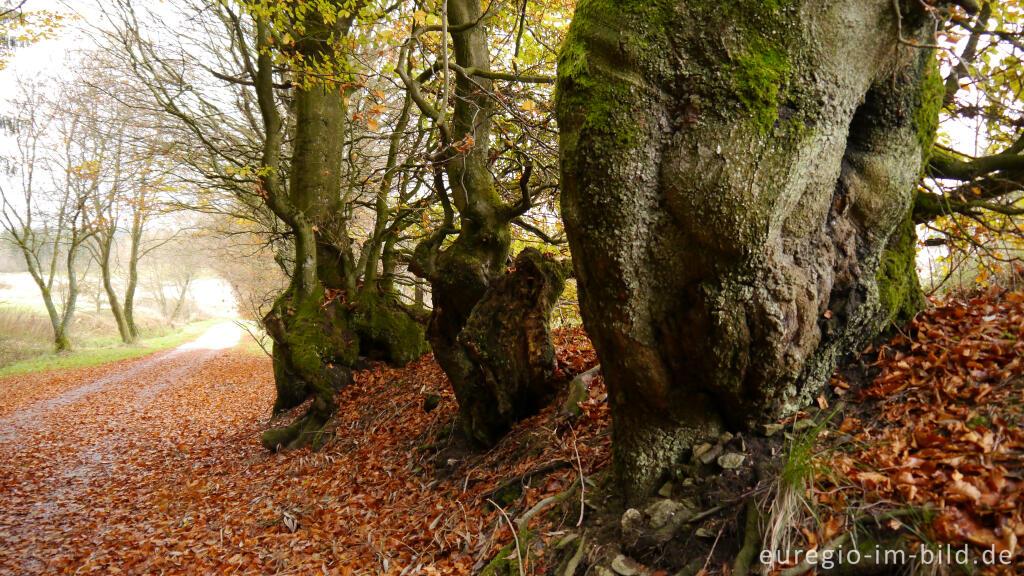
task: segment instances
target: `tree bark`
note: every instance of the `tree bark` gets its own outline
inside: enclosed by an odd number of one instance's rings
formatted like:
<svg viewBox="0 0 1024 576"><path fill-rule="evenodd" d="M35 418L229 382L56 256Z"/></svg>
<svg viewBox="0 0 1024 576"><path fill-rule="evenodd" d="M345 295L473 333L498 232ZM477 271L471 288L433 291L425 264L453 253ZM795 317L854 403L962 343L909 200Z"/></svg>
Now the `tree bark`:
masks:
<svg viewBox="0 0 1024 576"><path fill-rule="evenodd" d="M508 206L499 195L489 168L493 82L488 78L491 62L481 3L476 0L447 0L447 17L457 66L482 72L472 77L457 74L451 121L435 114L446 148L434 159L443 169L460 222L459 234L449 247L440 250L445 231L439 231L418 246L411 269L431 282L433 308L426 332L436 359L447 375L459 403L463 432L472 443L485 447L495 444L514 422L535 412L550 395L548 385L554 362L548 324L550 309L564 287L555 263L535 252L522 255L523 271L506 274L511 242L510 222L529 208L528 182L531 169L525 171L522 184L523 203ZM435 186L451 218L444 178L435 174ZM513 311L527 315L518 319Z"/></svg>
<svg viewBox="0 0 1024 576"><path fill-rule="evenodd" d="M563 290L569 264L553 260L534 248L526 248L518 255L512 271L497 279L475 306L458 338L459 344L475 368L474 382L461 384L459 400L462 411L474 425L471 439L483 445L493 444L507 432L512 423L541 411L557 390L549 384L556 368L555 348L550 335L550 314Z"/></svg>
<svg viewBox="0 0 1024 576"><path fill-rule="evenodd" d="M579 284L583 321L601 360L613 416L615 475L628 501L645 497L698 443L728 429L746 429L789 413L808 401L828 378L839 355L856 349L898 315L912 310L921 300L906 226L925 145L930 146L940 99L924 93L924 80L933 68L933 53L909 43L931 44L929 21L917 2L900 2L899 14L891 1L655 2L580 1L560 57L556 103L561 133L562 209Z"/></svg>
<svg viewBox="0 0 1024 576"><path fill-rule="evenodd" d="M99 244L101 279L120 337L123 343L127 344L133 342L130 330L125 317L125 313L116 290L113 284L112 253L116 228L112 227L96 237Z"/></svg>
<svg viewBox="0 0 1024 576"><path fill-rule="evenodd" d="M340 175L342 156L339 143L345 127L346 115L343 96L337 87L317 84L295 90L296 133L292 160L289 193L294 212L289 223L293 234L295 250L295 268L290 286L263 320L274 342L273 355L277 399L274 407L275 413L295 406L313 395L314 401L302 424L266 433L262 441L268 448L293 447L317 441L334 408L333 395L338 387L349 382L349 368L355 364L358 345L355 335L349 331L347 318L328 296L321 275L329 269L320 265L315 218L326 210L340 193Z"/></svg>
<svg viewBox="0 0 1024 576"><path fill-rule="evenodd" d="M138 265L142 238L144 227L143 216L140 212L145 208L141 207L136 207L130 232L131 243L129 252L128 273L124 299L124 318L130 342L138 342L140 335L134 316L134 300L138 282Z"/></svg>
<svg viewBox="0 0 1024 576"><path fill-rule="evenodd" d="M348 124L345 94L349 74L343 62L336 62L336 43L347 34L357 7L348 6L348 14L328 23L317 9L306 14L303 24L305 35L294 44L303 66L325 65L336 76L329 79L299 73L294 94L294 136L287 193L276 184L283 125L276 109L270 73L272 63L264 52L269 48L266 23L259 24L260 50L257 90L267 132L263 161L267 168L264 180L268 205L291 229L295 253L293 276L286 292L278 299L263 321L273 341L273 358L277 399L273 410L277 413L313 398L308 412L290 427L266 432L261 440L268 449L291 448L307 444L318 446L335 407L333 397L338 388L348 384L360 350L360 330L370 330L373 335L384 340L395 334L393 318L376 309L376 298L359 303L356 264L341 203L342 167ZM355 310L364 305L364 317ZM341 11L344 2L333 5ZM422 348L422 332L419 328L419 341Z"/></svg>

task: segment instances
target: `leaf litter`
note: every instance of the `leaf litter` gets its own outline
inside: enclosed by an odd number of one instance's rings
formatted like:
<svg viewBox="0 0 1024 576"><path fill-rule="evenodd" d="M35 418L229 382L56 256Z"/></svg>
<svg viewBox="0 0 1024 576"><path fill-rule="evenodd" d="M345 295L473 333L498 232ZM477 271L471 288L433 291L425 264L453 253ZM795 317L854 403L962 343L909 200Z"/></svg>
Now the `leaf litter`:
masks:
<svg viewBox="0 0 1024 576"><path fill-rule="evenodd" d="M973 296L937 301L884 345L866 349L858 362L874 376L857 391L841 374L832 378L833 392L856 402L838 421L819 458L817 499L825 514L815 538L826 542L850 525L873 529L880 541L894 545L902 539L910 551L920 555L921 550L967 550L969 566L985 573L1015 574L1024 556L1024 433L1024 293L993 289ZM948 571L957 559L947 557L940 569Z"/></svg>
<svg viewBox="0 0 1024 576"><path fill-rule="evenodd" d="M610 460L607 396L601 377L593 379L579 419L572 421L558 410L565 395L538 415L521 423L496 447L480 455L460 447L454 428L457 409L444 375L428 355L399 370L376 364L340 393L332 440L324 450L268 453L258 444L259 433L301 412L269 420L274 391L269 360L231 351L127 362L92 368L0 380L0 432L19 414L97 379L108 378L107 386L69 402L55 403L0 444L6 456L0 463L0 574L48 573L159 574L468 574L477 572L526 528L541 534L524 559L526 573L545 573L552 544L577 526L581 506L553 507L521 527L514 521L538 504L600 474ZM983 571L1010 574L1022 561L1024 466L1024 293L990 291L975 297L938 302L885 344L867 348L853 377L850 370L833 376L831 401L842 414L820 432L814 492L818 515L795 529L806 549L820 548L873 519L873 531L904 538L912 546L967 545L977 557L989 548L1012 555L1010 565L981 566ZM584 333L558 331L559 373L563 381L596 365L596 357ZM425 410L425 398L440 397L437 408ZM815 403L826 413L830 402L821 396Z"/></svg>
<svg viewBox="0 0 1024 576"><path fill-rule="evenodd" d="M488 503L510 478L519 478L514 496L500 505L512 518L549 496L565 491L581 473L588 476L606 464L609 456L608 417L600 377L594 380L581 417L571 424L552 406L520 425L494 449L481 455L459 448L452 432L457 407L443 374L429 355L399 370L381 365L357 373L355 383L340 392L333 439L324 450L269 453L258 444L261 432L281 421L269 422L274 395L270 359L230 352L188 352L131 367L108 366L115 376L90 368L0 381L0 391L30 385L38 392L5 394L0 430L10 429L10 418L97 379L108 379L105 386L67 402L52 403L30 422L19 422L16 437L0 440L5 457L0 463L0 574L50 573L153 574L468 574L490 560L513 536L500 511ZM560 374L564 380L597 364L586 337L579 330L559 332ZM543 544L572 519L536 518L547 526L527 571L543 568ZM436 409L424 411L427 394L442 398Z"/></svg>

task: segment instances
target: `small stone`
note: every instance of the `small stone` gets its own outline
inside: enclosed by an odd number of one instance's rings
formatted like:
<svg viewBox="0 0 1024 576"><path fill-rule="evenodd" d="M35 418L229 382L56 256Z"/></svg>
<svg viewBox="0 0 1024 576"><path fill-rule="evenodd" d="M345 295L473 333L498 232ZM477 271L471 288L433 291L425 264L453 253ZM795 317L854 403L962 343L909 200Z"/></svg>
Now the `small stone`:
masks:
<svg viewBox="0 0 1024 576"><path fill-rule="evenodd" d="M722 434L718 439L717 444L722 445L726 444L734 438L733 434L727 431Z"/></svg>
<svg viewBox="0 0 1024 576"><path fill-rule="evenodd" d="M721 445L716 445L709 450L700 455L699 459L701 463L706 465L711 463L715 461L722 452L723 449Z"/></svg>
<svg viewBox="0 0 1024 576"><path fill-rule="evenodd" d="M745 455L738 453L727 453L718 458L717 462L723 469L728 470L739 468L743 463L745 459Z"/></svg>
<svg viewBox="0 0 1024 576"><path fill-rule="evenodd" d="M781 431L784 427L780 424L775 423L773 424L767 424L763 425L761 431L764 436L770 437L776 434Z"/></svg>
<svg viewBox="0 0 1024 576"><path fill-rule="evenodd" d="M611 567L613 571L621 576L635 576L642 572L638 563L622 554L619 554L612 560Z"/></svg>
<svg viewBox="0 0 1024 576"><path fill-rule="evenodd" d="M658 490L658 495L664 498L670 498L672 494L673 486L672 482L667 482Z"/></svg>
<svg viewBox="0 0 1024 576"><path fill-rule="evenodd" d="M668 525L678 525L690 517L690 511L688 507L682 503L669 499L665 499L657 501L645 509L646 515L650 517L649 526L654 531L660 530Z"/></svg>
<svg viewBox="0 0 1024 576"><path fill-rule="evenodd" d="M692 451L693 459L698 460L704 454L713 449L713 445L706 443L702 443L693 448Z"/></svg>
<svg viewBox="0 0 1024 576"><path fill-rule="evenodd" d="M643 513L633 507L625 511L621 518L621 526L623 538L628 541L638 538L644 532L644 520Z"/></svg>

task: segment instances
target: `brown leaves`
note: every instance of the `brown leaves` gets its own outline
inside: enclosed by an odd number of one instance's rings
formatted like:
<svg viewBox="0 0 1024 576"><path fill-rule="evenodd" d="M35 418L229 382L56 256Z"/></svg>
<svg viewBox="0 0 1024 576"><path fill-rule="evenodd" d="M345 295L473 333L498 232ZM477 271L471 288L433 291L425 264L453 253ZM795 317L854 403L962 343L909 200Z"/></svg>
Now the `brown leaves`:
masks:
<svg viewBox="0 0 1024 576"><path fill-rule="evenodd" d="M604 384L597 377L572 432L558 424L553 406L518 427L494 449L481 456L449 447L456 407L443 374L429 355L400 370L380 366L357 373L355 383L339 393L335 437L322 452L297 451L271 454L259 447L259 433L267 428L274 394L270 361L234 353L196 351L169 358L3 381L0 418L41 400L109 378L92 393L54 407L20 428L18 440L0 441L0 496L5 514L0 517L0 567L19 566L31 572L70 573L262 574L280 572L308 574L470 574L513 538L506 525L486 500L503 482L559 459L573 464L521 479L521 492L503 507L512 518L573 483L580 465L587 476L609 460ZM596 358L581 330L555 334L564 378L595 365ZM427 414L421 407L426 393L441 397L438 407ZM531 552L531 567L543 566L544 557ZM544 529L537 546L552 545ZM534 528L548 519L534 518Z"/></svg>
<svg viewBox="0 0 1024 576"><path fill-rule="evenodd" d="M869 387L858 394L861 400L872 402L878 418L865 423L848 416L838 428L860 446L857 451L834 459L834 468L862 491L865 502L890 501L894 506L933 507L939 511L928 529L940 542L975 545L978 555L985 550L1011 551L1015 559L1024 558L1016 539L1024 535L1024 461L1024 434L1020 426L1024 419L1024 294L992 292L970 300L953 300L936 306L919 315L906 334L901 334L876 352L875 365L882 370Z"/></svg>

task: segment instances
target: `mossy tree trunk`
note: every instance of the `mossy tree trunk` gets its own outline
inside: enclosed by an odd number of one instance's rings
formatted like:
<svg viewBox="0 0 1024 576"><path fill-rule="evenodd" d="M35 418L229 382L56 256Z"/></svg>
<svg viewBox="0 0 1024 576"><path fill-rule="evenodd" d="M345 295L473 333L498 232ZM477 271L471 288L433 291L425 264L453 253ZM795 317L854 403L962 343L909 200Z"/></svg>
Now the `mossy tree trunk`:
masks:
<svg viewBox="0 0 1024 576"><path fill-rule="evenodd" d="M478 72L472 77L460 72L456 77L451 119L446 108L439 110L424 101L413 79L400 70L422 112L434 120L444 148L435 156L435 187L449 217L444 227L418 245L411 269L431 282L433 309L426 333L436 358L450 380L459 403L463 429L470 441L480 446L491 446L505 433L513 422L532 413L547 395L547 378L554 369L554 359L550 342L548 319L554 300L559 296L564 282L551 272L559 266L537 252L523 255L523 269L506 275L511 241L510 222L530 208L529 184L530 168L526 166L521 184L522 200L512 205L502 201L489 168L493 81L487 77L491 66L487 32L480 1L474 0L447 0L446 13L457 67ZM440 249L445 236L450 233L455 210L459 217L459 234L449 246ZM519 322L512 311L530 312ZM484 311L498 316L483 317ZM449 201L445 185L452 191Z"/></svg>
<svg viewBox="0 0 1024 576"><path fill-rule="evenodd" d="M697 443L726 429L744 429L791 412L810 399L828 378L839 355L855 350L896 317L904 318L922 303L914 267L913 228L905 225L922 164L922 148L931 144L937 110L926 86L935 55L909 43L930 44L933 24L915 0L900 0L898 14L891 0L724 2L580 0L559 63L556 107L561 131L562 209L580 287L582 318L598 352L609 391L614 427L614 460L617 479L628 500L643 498Z"/></svg>
<svg viewBox="0 0 1024 576"><path fill-rule="evenodd" d="M294 254L290 283L263 320L272 341L276 391L275 412L290 409L312 398L308 412L288 428L268 431L261 440L270 449L317 445L323 440L323 430L334 412L334 393L351 381L351 373L361 352L369 348L382 350L381 358L403 364L425 352L424 329L403 312L396 299L377 290L374 282L359 284L361 269L378 266L380 250L356 262L342 198L345 150L349 127L345 93L353 78L339 49L360 6L340 0L329 2L309 11L290 33L296 40L294 47L295 87L291 96L294 122L288 187L279 182L284 125L274 93L272 47L269 24L265 16L255 11L258 57L256 63L256 91L266 133L260 177L266 203L290 230Z"/></svg>
<svg viewBox="0 0 1024 576"><path fill-rule="evenodd" d="M534 248L525 248L517 257L510 272L496 279L473 308L458 336L458 352L465 355L471 370L472 382L462 382L459 399L464 420L473 424L468 430L473 440L483 445L489 445L502 437L516 420L540 411L556 391L550 383L556 364L555 350L550 334L549 317L564 287L569 264L555 261Z"/></svg>
<svg viewBox="0 0 1024 576"><path fill-rule="evenodd" d="M359 345L348 324L348 314L329 297L327 290L344 284L346 271L333 268L334 261L320 257L324 244L318 241L318 228L330 222L332 231L347 239L344 222L332 217L341 193L342 144L346 130L347 114L341 82L347 77L343 71L330 80L297 71L297 86L294 91L294 132L288 189L278 181L284 127L274 92L270 30L264 15L255 14L257 39L256 90L265 129L261 182L268 206L291 230L294 249L294 266L289 287L277 300L263 322L273 341L273 360L277 395L274 412L291 408L312 397L312 402L306 414L286 429L268 431L263 437L263 444L272 449L320 443L322 431L334 410L333 396L338 387L348 383ZM352 18L338 18L329 24L318 9L309 12L302 23L305 34L297 39L294 49L306 67L330 66L336 72L339 64L329 64L336 53L333 44L346 36Z"/></svg>

